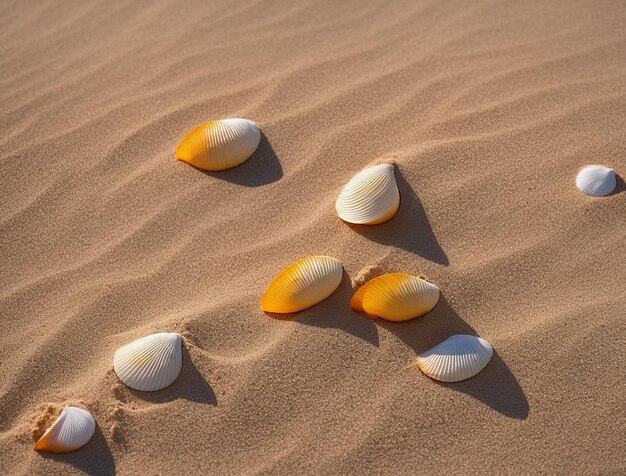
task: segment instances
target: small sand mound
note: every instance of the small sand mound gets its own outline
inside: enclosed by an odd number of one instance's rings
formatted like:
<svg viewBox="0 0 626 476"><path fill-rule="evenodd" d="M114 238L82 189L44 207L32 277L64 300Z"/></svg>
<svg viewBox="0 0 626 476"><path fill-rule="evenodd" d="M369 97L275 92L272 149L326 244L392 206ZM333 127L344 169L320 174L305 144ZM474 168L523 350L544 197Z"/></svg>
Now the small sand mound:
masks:
<svg viewBox="0 0 626 476"><path fill-rule="evenodd" d="M368 167L370 167L382 164L389 164L395 166L397 166L397 161L395 157L382 157L375 160L368 165Z"/></svg>
<svg viewBox="0 0 626 476"><path fill-rule="evenodd" d="M38 441L45 432L54 422L59 416L64 406L55 404L47 404L42 407L42 409L35 418L34 428L33 426L31 433L33 441Z"/></svg>
<svg viewBox="0 0 626 476"><path fill-rule="evenodd" d="M360 271L357 275L352 281L352 288L356 289L360 287L368 281L373 278L380 274L381 274L382 270L379 266L375 265L367 266Z"/></svg>

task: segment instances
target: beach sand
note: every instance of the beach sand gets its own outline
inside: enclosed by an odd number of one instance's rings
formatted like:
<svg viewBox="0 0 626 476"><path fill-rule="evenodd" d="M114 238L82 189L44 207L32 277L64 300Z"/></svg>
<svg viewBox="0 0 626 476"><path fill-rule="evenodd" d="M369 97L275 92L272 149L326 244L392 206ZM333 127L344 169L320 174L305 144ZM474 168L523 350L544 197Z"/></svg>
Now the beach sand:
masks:
<svg viewBox="0 0 626 476"><path fill-rule="evenodd" d="M0 5L0 472L4 474L85 473L94 474L468 474L593 474L626 472L626 245L626 188L621 178L616 192L605 198L587 197L575 188L575 173L585 164L599 163L626 175L626 10L623 1L338 2L334 1L148 2L6 1ZM351 281L368 267L367 275L398 271L425 276L441 288L443 297L431 314L403 324L373 320L350 311ZM270 280L294 260L318 253L340 258L346 271L340 289L319 305L284 320L265 316L258 304ZM220 173L205 173L175 159L173 151L189 130L207 120L241 116L258 122L264 134L258 151L242 166ZM159 330L181 333L185 342L183 373L171 387L156 393L136 392L121 384L111 368L116 348ZM348 226L335 215L334 202L345 183L367 164L395 159L402 206L391 222L374 227ZM415 364L416 355L455 333L477 334L494 344L494 358L480 375L458 384L440 384L423 375ZM34 439L66 403L89 409L99 425L89 445L68 455L33 452Z"/></svg>

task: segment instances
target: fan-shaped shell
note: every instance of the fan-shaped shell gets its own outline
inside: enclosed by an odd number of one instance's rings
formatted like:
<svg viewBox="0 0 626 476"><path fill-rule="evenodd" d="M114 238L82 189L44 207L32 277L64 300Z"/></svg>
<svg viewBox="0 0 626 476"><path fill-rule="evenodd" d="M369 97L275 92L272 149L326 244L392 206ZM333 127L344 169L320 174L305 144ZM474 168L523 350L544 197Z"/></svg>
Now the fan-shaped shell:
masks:
<svg viewBox="0 0 626 476"><path fill-rule="evenodd" d="M176 333L156 333L139 339L118 349L114 355L113 364L114 371L122 382L133 389L144 391L156 391L168 387L176 380L182 370L182 337Z"/></svg>
<svg viewBox="0 0 626 476"><path fill-rule="evenodd" d="M342 263L333 257L325 256L313 256L298 260L281 272L269 286L261 302L261 309L266 312L275 313L294 313L310 307L322 301L332 294L341 283L343 272Z"/></svg>
<svg viewBox="0 0 626 476"><path fill-rule="evenodd" d="M56 453L65 453L73 451L87 444L94 434L96 425L94 418L88 411L79 408L68 406L63 409L60 415L35 444L34 449L40 451L44 451Z"/></svg>
<svg viewBox="0 0 626 476"><path fill-rule="evenodd" d="M433 348L419 355L417 359L417 365L428 377L444 382L456 382L471 378L480 372L489 362L493 353L493 349L490 343L479 337L468 335L453 335L448 338Z"/></svg>
<svg viewBox="0 0 626 476"><path fill-rule="evenodd" d="M388 164L379 164L365 169L354 176L345 186L336 200L336 210L339 217L346 222L356 224L373 225L385 222L392 218L398 210L400 203L400 196L396 182L394 165Z"/></svg>
<svg viewBox="0 0 626 476"><path fill-rule="evenodd" d="M177 159L184 161L195 167L209 171L219 171L232 168L246 161L254 152L260 143L261 133L257 125L248 119L233 118L208 122L194 129L185 137L176 150Z"/></svg>
<svg viewBox="0 0 626 476"><path fill-rule="evenodd" d="M614 170L600 165L587 165L578 174L576 180L576 184L579 190L587 195L594 196L605 196L610 194L616 188L617 182L616 175Z"/></svg>
<svg viewBox="0 0 626 476"><path fill-rule="evenodd" d="M421 278L407 274L399 273L380 275L365 284L356 292L351 301L351 309L358 312L363 312L372 317L378 317L391 321L404 321L419 317L427 313L433 309L439 300L440 294L439 288L433 284Z"/></svg>

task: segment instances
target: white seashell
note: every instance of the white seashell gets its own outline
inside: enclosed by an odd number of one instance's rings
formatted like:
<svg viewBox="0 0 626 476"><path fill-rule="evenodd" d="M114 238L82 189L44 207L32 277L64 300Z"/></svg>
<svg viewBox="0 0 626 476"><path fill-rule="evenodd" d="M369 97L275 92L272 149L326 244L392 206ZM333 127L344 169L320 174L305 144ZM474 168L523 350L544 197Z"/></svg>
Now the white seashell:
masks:
<svg viewBox="0 0 626 476"><path fill-rule="evenodd" d="M210 171L222 171L239 165L251 157L259 145L261 137L261 132L257 124L250 120L238 118L211 121L197 127L187 134L176 150L176 158L198 168Z"/></svg>
<svg viewBox="0 0 626 476"><path fill-rule="evenodd" d="M616 175L614 170L600 165L586 165L578 174L576 180L576 184L579 190L587 195L594 196L605 196L610 194L616 188L617 182Z"/></svg>
<svg viewBox="0 0 626 476"><path fill-rule="evenodd" d="M400 202L400 196L395 177L395 166L390 164L380 164L365 169L354 176L344 187L336 201L336 210L339 217L347 223L373 225L385 222L392 218L398 210Z"/></svg>
<svg viewBox="0 0 626 476"><path fill-rule="evenodd" d="M113 364L114 371L122 382L133 389L144 391L156 391L166 388L176 380L182 370L182 337L176 333L156 333L139 339L118 349L114 355Z"/></svg>
<svg viewBox="0 0 626 476"><path fill-rule="evenodd" d="M419 355L417 359L417 365L428 377L444 382L456 382L471 378L480 372L489 362L493 353L493 348L486 340L472 335L453 335L433 348Z"/></svg>
<svg viewBox="0 0 626 476"><path fill-rule="evenodd" d="M60 415L50 427L46 431L34 446L34 450L58 453L65 453L73 451L87 444L94 434L96 425L94 418L88 411L79 408L68 406L63 409Z"/></svg>

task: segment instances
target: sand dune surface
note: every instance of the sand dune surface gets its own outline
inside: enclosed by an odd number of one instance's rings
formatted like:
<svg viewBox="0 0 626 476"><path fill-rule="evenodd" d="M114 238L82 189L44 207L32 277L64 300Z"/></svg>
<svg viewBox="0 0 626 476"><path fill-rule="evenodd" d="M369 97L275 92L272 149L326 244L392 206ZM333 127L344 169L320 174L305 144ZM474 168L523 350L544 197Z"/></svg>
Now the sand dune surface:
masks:
<svg viewBox="0 0 626 476"><path fill-rule="evenodd" d="M328 1L62 1L22 2L7 0L0 5L0 468L1 474L538 474L606 474L626 471L626 314L626 75L626 9L622 1ZM424 276L439 286L443 296L431 314L402 324L370 319L349 310L353 279L395 271ZM258 151L243 165L224 172L203 172L175 159L175 147L192 128L208 120L240 116L257 121L263 133ZM309 255L331 255L342 261L345 272L340 288L322 303L288 318L267 317L258 306L270 281L291 262ZM112 356L117 348L152 332L179 332L184 338L183 372L166 390L147 394L124 386L112 370ZM394 160L402 204L391 221L372 227L345 224L335 214L334 203L344 184L359 170L379 160ZM416 355L456 333L480 335L496 349L490 363L477 377L455 384L440 384L422 374L415 364ZM97 420L96 434L86 447L66 455L33 452L34 440L67 403L87 408ZM585 196L574 185L579 168L598 163L615 169L620 176L616 192L602 198Z"/></svg>

